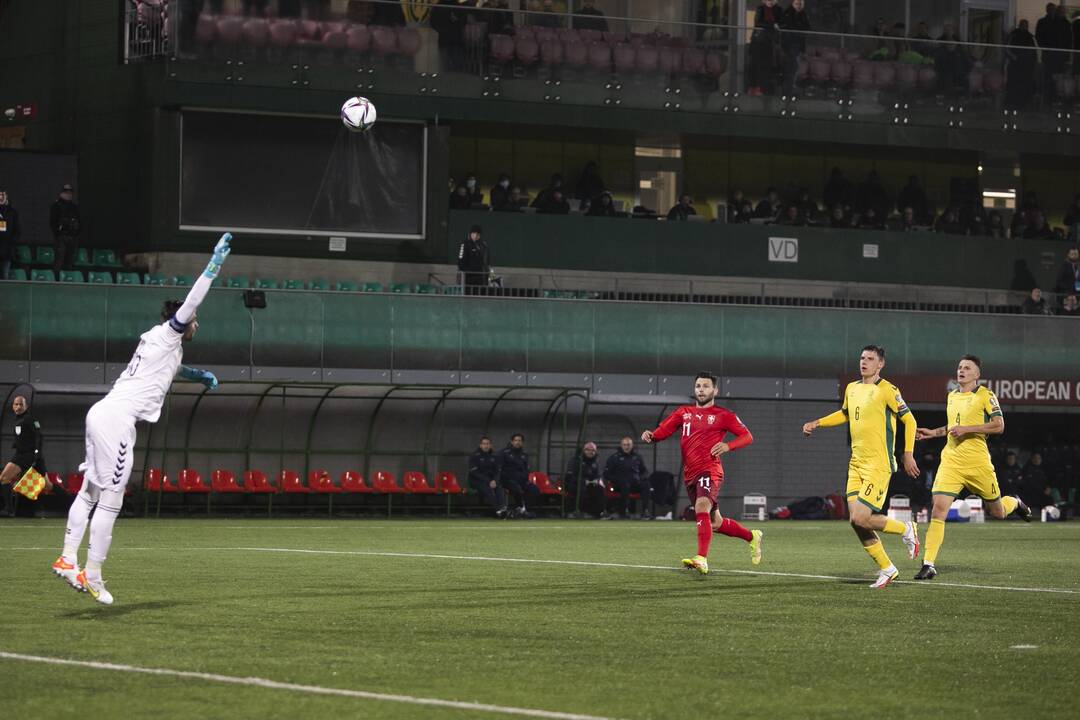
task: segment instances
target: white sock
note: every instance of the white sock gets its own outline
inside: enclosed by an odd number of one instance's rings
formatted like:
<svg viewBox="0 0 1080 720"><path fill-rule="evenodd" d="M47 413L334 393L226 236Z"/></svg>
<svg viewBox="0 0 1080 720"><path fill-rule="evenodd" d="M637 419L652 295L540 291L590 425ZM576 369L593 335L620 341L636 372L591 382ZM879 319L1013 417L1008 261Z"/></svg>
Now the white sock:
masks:
<svg viewBox="0 0 1080 720"><path fill-rule="evenodd" d="M78 552L85 534L90 514L96 504L99 491L87 482L74 499L70 508L66 529L62 557L69 563L77 565L78 559Z"/></svg>
<svg viewBox="0 0 1080 720"><path fill-rule="evenodd" d="M99 580L101 576L101 566L106 559L111 544L113 526L122 506L123 498L122 493L109 492L103 494L99 501L97 509L90 524L90 541L88 547L86 569L88 578Z"/></svg>
<svg viewBox="0 0 1080 720"><path fill-rule="evenodd" d="M890 575L897 572L895 565L891 565L881 571L881 573L886 575Z"/></svg>

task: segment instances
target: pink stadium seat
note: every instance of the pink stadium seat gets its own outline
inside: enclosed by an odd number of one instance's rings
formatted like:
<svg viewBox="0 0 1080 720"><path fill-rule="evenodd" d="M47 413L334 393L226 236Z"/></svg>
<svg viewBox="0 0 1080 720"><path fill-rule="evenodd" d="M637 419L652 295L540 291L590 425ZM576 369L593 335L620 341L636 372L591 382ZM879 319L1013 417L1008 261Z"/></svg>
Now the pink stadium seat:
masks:
<svg viewBox="0 0 1080 720"><path fill-rule="evenodd" d="M507 35L497 35L490 35L492 57L499 62L507 62L513 58L514 54L514 42L513 38Z"/></svg>
<svg viewBox="0 0 1080 720"><path fill-rule="evenodd" d="M558 40L550 39L541 43L540 48L540 52L541 62L546 65L557 65L563 63L563 46Z"/></svg>
<svg viewBox="0 0 1080 720"><path fill-rule="evenodd" d="M330 50L336 52L343 51L347 46L347 36L344 32L331 31L326 33L322 37L323 46Z"/></svg>
<svg viewBox="0 0 1080 720"><path fill-rule="evenodd" d="M620 43L613 46L613 55L615 68L616 72L625 73L631 72L634 68L635 64L635 51L633 47L626 43Z"/></svg>
<svg viewBox="0 0 1080 720"><path fill-rule="evenodd" d="M818 83L823 83L829 80L831 70L831 65L829 61L823 58L811 58L809 65L809 75L811 80Z"/></svg>
<svg viewBox="0 0 1080 720"><path fill-rule="evenodd" d="M898 66L897 73L897 81L900 86L907 89L914 88L918 82L919 68L914 65L902 63Z"/></svg>
<svg viewBox="0 0 1080 720"><path fill-rule="evenodd" d="M874 86L874 69L872 61L860 60L853 64L853 81L855 86L859 88L869 88Z"/></svg>
<svg viewBox="0 0 1080 720"><path fill-rule="evenodd" d="M321 31L319 22L312 20L300 20L297 24L299 32L299 37L304 40L311 41L318 41L321 37Z"/></svg>
<svg viewBox="0 0 1080 720"><path fill-rule="evenodd" d="M360 54L366 53L369 50L371 42L371 35L369 29L363 25L354 25L346 33L346 40L348 49L352 52Z"/></svg>
<svg viewBox="0 0 1080 720"><path fill-rule="evenodd" d="M557 28L557 34L564 44L569 41L578 42L582 42L582 39L577 30L570 28Z"/></svg>
<svg viewBox="0 0 1080 720"><path fill-rule="evenodd" d="M296 25L290 22L275 22L270 25L270 31L271 41L274 46L281 48L289 48L296 44L298 33Z"/></svg>
<svg viewBox="0 0 1080 720"><path fill-rule="evenodd" d="M534 26L525 25L521 26L513 27L513 33L515 37L520 38L528 37L529 38L535 38L535 30Z"/></svg>
<svg viewBox="0 0 1080 720"><path fill-rule="evenodd" d="M325 34L333 32L346 33L349 28L349 22L341 20L337 20L335 21L322 21L319 26L321 32L325 37Z"/></svg>
<svg viewBox="0 0 1080 720"><path fill-rule="evenodd" d="M851 81L853 70L853 66L845 61L839 60L831 63L830 68L830 76L833 81L839 84L846 85Z"/></svg>
<svg viewBox="0 0 1080 720"><path fill-rule="evenodd" d="M397 36L395 32L392 28L376 26L372 29L372 48L375 54L379 56L385 56L395 53L397 49Z"/></svg>
<svg viewBox="0 0 1080 720"><path fill-rule="evenodd" d="M665 46L658 48L658 62L659 70L665 74L675 74L679 72L681 67L681 54L677 49Z"/></svg>
<svg viewBox="0 0 1080 720"><path fill-rule="evenodd" d="M556 28L542 27L535 27L533 30L533 34L538 43L542 43L549 40L556 40L559 36Z"/></svg>
<svg viewBox="0 0 1080 720"><path fill-rule="evenodd" d="M269 23L263 19L251 19L244 22L242 30L243 37L245 44L257 49L265 47L268 43L270 34L269 27Z"/></svg>
<svg viewBox="0 0 1080 720"><path fill-rule="evenodd" d="M616 45L625 42L626 38L623 33L611 32L604 31L606 32L602 32L602 41L610 45Z"/></svg>
<svg viewBox="0 0 1080 720"><path fill-rule="evenodd" d="M648 73L655 72L658 67L659 50L654 46L648 45L644 45L636 49L636 66L638 71Z"/></svg>
<svg viewBox="0 0 1080 720"><path fill-rule="evenodd" d="M825 48L821 54L821 57L831 63L839 61L842 59L842 51L835 48Z"/></svg>
<svg viewBox="0 0 1080 720"><path fill-rule="evenodd" d="M588 62L588 50L584 44L574 40L563 43L563 49L565 62L569 65L577 67L584 67Z"/></svg>
<svg viewBox="0 0 1080 720"><path fill-rule="evenodd" d="M195 39L198 44L203 45L211 44L215 40L217 24L215 19L212 15L202 14L198 19L195 34Z"/></svg>
<svg viewBox="0 0 1080 720"><path fill-rule="evenodd" d="M419 50L421 45L421 40L418 31L413 28L403 27L397 29L398 48L401 54L410 57L415 56Z"/></svg>
<svg viewBox="0 0 1080 720"><path fill-rule="evenodd" d="M612 54L611 49L608 45L600 42L593 42L588 47L588 53L589 63L593 68L605 72L611 71L611 58Z"/></svg>
<svg viewBox="0 0 1080 720"><path fill-rule="evenodd" d="M708 52L705 58L705 70L707 74L716 77L722 76L726 69L726 56L717 52ZM801 66L805 71L805 63Z"/></svg>
<svg viewBox="0 0 1080 720"><path fill-rule="evenodd" d="M233 17L223 17L218 19L217 24L217 33L218 43L226 45L236 45L242 37L244 22L243 18Z"/></svg>
<svg viewBox="0 0 1080 720"><path fill-rule="evenodd" d="M602 31L591 29L581 29L577 31L582 41L587 43L592 42L601 42L603 39L603 35Z"/></svg>
<svg viewBox="0 0 1080 720"><path fill-rule="evenodd" d="M648 43L647 37L640 33L631 33L628 41L631 46L635 48L639 47Z"/></svg>
<svg viewBox="0 0 1080 720"><path fill-rule="evenodd" d="M685 74L690 75L698 75L703 73L705 69L705 52L696 48L686 48L682 54L682 69Z"/></svg>
<svg viewBox="0 0 1080 720"><path fill-rule="evenodd" d="M515 52L516 56L521 63L525 65L530 65L536 62L539 56L539 44L534 38L528 37L520 37L515 40Z"/></svg>
<svg viewBox="0 0 1080 720"><path fill-rule="evenodd" d="M918 87L924 90L931 90L935 88L937 83L937 77L936 72L932 66L921 66L918 71Z"/></svg>
<svg viewBox="0 0 1080 720"><path fill-rule="evenodd" d="M874 84L878 87L889 87L895 82L896 72L896 68L892 63L884 62L873 63L874 79Z"/></svg>

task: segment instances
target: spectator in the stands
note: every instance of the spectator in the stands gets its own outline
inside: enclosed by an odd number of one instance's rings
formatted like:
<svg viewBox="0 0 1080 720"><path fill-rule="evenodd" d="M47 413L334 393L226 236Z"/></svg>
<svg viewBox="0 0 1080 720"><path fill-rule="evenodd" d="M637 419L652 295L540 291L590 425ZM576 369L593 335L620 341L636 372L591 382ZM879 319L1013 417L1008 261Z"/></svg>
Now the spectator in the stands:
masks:
<svg viewBox="0 0 1080 720"><path fill-rule="evenodd" d="M1028 315L1048 315L1052 313L1044 297L1040 288L1034 287L1030 292L1029 296L1023 301L1021 308L1023 314Z"/></svg>
<svg viewBox="0 0 1080 720"><path fill-rule="evenodd" d="M829 227L842 229L845 228L851 228L852 224L851 220L842 204L838 203L832 206L829 218Z"/></svg>
<svg viewBox="0 0 1080 720"><path fill-rule="evenodd" d="M1042 210L1041 205L1037 196L1037 191L1030 189L1024 192L1023 198L1020 209L1025 212L1029 212L1035 210Z"/></svg>
<svg viewBox="0 0 1080 720"><path fill-rule="evenodd" d="M1022 234L1022 239L1053 239L1055 234L1047 222L1041 210L1035 210L1029 213L1029 221Z"/></svg>
<svg viewBox="0 0 1080 720"><path fill-rule="evenodd" d="M539 10L539 12L529 16L530 19L528 24L535 26L557 28L562 27L563 23L562 15L555 9L553 0L542 0L542 3L531 2L529 6L529 10Z"/></svg>
<svg viewBox="0 0 1080 720"><path fill-rule="evenodd" d="M1035 87L1035 71L1037 60L1036 40L1029 30L1028 20L1024 19L1007 36L1005 52L1007 62L1006 79L1006 89L1004 105L1006 109L1017 110L1025 110L1033 95Z"/></svg>
<svg viewBox="0 0 1080 720"><path fill-rule="evenodd" d="M946 93L951 94L957 90L967 90L967 78L971 68L971 59L968 54L966 46L960 45L960 37L953 24L946 24L935 51L935 60L934 64L938 79L939 88Z"/></svg>
<svg viewBox="0 0 1080 720"><path fill-rule="evenodd" d="M486 11L483 15L487 24L487 34L512 34L514 26L514 15L509 6L508 0L493 0L485 4Z"/></svg>
<svg viewBox="0 0 1080 720"><path fill-rule="evenodd" d="M975 212L977 213L973 213L968 225L967 235L975 237L984 237L988 235L987 230L986 221L983 213Z"/></svg>
<svg viewBox="0 0 1080 720"><path fill-rule="evenodd" d="M243 0L242 6L244 15L252 15L261 17L266 15L267 7L269 3L269 0Z"/></svg>
<svg viewBox="0 0 1080 720"><path fill-rule="evenodd" d="M1076 292L1068 292L1065 296L1061 307L1058 312L1059 316L1074 317L1080 316L1080 303L1078 303L1078 296Z"/></svg>
<svg viewBox="0 0 1080 720"><path fill-rule="evenodd" d="M1069 206L1063 220L1066 230L1068 239L1072 241L1076 241L1080 232L1080 195L1075 195L1073 204ZM1080 61L1076 61L1075 65L1080 67Z"/></svg>
<svg viewBox="0 0 1080 720"><path fill-rule="evenodd" d="M898 192L896 207L898 212L903 212L904 208L911 207L917 220L925 223L928 213L928 201L925 193L919 184L919 179L917 175L910 175L906 185Z"/></svg>
<svg viewBox="0 0 1080 720"><path fill-rule="evenodd" d="M11 204L6 190L0 189L0 280L7 279L10 274L10 268L14 253L14 249L21 237L21 229L18 212Z"/></svg>
<svg viewBox="0 0 1080 720"><path fill-rule="evenodd" d="M730 193L727 200L727 223L745 222L738 219L741 207L745 199L743 190L737 188Z"/></svg>
<svg viewBox="0 0 1080 720"><path fill-rule="evenodd" d="M1054 76L1063 72L1070 55L1059 50L1072 50L1072 29L1067 20L1064 6L1047 3L1047 15L1040 19L1036 26L1036 39L1040 48L1042 48L1042 60L1044 71L1044 98L1049 101L1057 98Z"/></svg>
<svg viewBox="0 0 1080 720"><path fill-rule="evenodd" d="M929 28L928 23L924 20L920 20L916 25L911 37L911 49L925 56L932 51L933 46L929 32Z"/></svg>
<svg viewBox="0 0 1080 720"><path fill-rule="evenodd" d="M914 210L910 205L902 208L901 214L897 217L890 220L888 224L890 230L905 232L910 232L919 229L920 225L917 221Z"/></svg>
<svg viewBox="0 0 1080 720"><path fill-rule="evenodd" d="M582 209L586 211L593 201L606 189L603 181L598 171L598 167L596 161L588 161L584 167L576 185L574 197L580 200Z"/></svg>
<svg viewBox="0 0 1080 720"><path fill-rule="evenodd" d="M468 173L465 178L462 184L466 187L471 204L483 204L483 195L476 177L474 173Z"/></svg>
<svg viewBox="0 0 1080 720"><path fill-rule="evenodd" d="M755 13L754 28L750 44L750 80L747 94L752 96L772 93L774 89L775 61L775 48L783 11L775 0L765 0L758 7Z"/></svg>
<svg viewBox="0 0 1080 720"><path fill-rule="evenodd" d="M81 222L79 206L73 201L73 187L69 184L65 184L50 209L50 228L54 236L54 258L53 271L58 273L61 269L70 270L78 251L79 237L81 230Z"/></svg>
<svg viewBox="0 0 1080 720"><path fill-rule="evenodd" d="M1037 282L1027 265L1027 261L1023 259L1016 259L1014 263L1013 277L1010 284L1010 290L1018 292L1029 292L1037 286Z"/></svg>
<svg viewBox="0 0 1080 720"><path fill-rule="evenodd" d="M604 511L604 492L597 452L597 445L591 441L585 443L581 452L569 460L563 480L563 484L567 505L571 510L571 516L577 518L587 515L600 518Z"/></svg>
<svg viewBox="0 0 1080 720"><path fill-rule="evenodd" d="M491 189L489 195L491 209L495 211L502 211L507 209L507 206L510 202L510 194L511 180L508 174L501 173L496 184Z"/></svg>
<svg viewBox="0 0 1080 720"><path fill-rule="evenodd" d="M775 187L769 187L766 192L766 197L760 201L754 210L754 217L767 219L771 220L776 218L781 209L781 204L779 194Z"/></svg>
<svg viewBox="0 0 1080 720"><path fill-rule="evenodd" d="M1080 248L1074 246L1067 249L1064 261L1059 269L1055 283L1054 291L1057 293L1080 292Z"/></svg>
<svg viewBox="0 0 1080 720"><path fill-rule="evenodd" d="M529 206L527 197L518 185L511 186L506 206L502 208L502 211L517 212L523 212L524 208Z"/></svg>
<svg viewBox="0 0 1080 720"><path fill-rule="evenodd" d="M459 245L458 262L458 271L464 274L464 283L467 289L471 287L487 287L490 268L490 258L488 246L482 237L482 229L480 225L473 225L470 229L465 240Z"/></svg>
<svg viewBox="0 0 1080 720"><path fill-rule="evenodd" d="M279 0L278 4L277 15L280 18L298 19L301 14L301 0Z"/></svg>
<svg viewBox="0 0 1080 720"><path fill-rule="evenodd" d="M609 28L603 12L595 7L593 0L583 0L581 6L575 13L572 22L573 28L581 30L595 30L603 32L607 32Z"/></svg>
<svg viewBox="0 0 1080 720"><path fill-rule="evenodd" d="M691 216L697 214L693 206L693 199L689 194L683 193L680 197L678 202L670 209L667 215L667 220L671 221L675 220L682 221L686 221Z"/></svg>
<svg viewBox="0 0 1080 720"><path fill-rule="evenodd" d="M797 205L792 204L785 206L778 220L779 224L790 226L804 226L807 224L806 217L800 211Z"/></svg>
<svg viewBox="0 0 1080 720"><path fill-rule="evenodd" d="M532 203L533 207L539 208L549 200L552 193L556 191L564 192L563 183L563 176L559 173L553 173L550 179L549 185L541 190L534 199Z"/></svg>
<svg viewBox="0 0 1080 720"><path fill-rule="evenodd" d="M996 470L1001 496L1020 495L1023 491L1023 468L1019 465L1016 453L1011 450L1006 452L1003 463Z"/></svg>
<svg viewBox="0 0 1080 720"><path fill-rule="evenodd" d="M469 209L472 204L468 189L464 184L457 184L449 197L449 209L456 210Z"/></svg>
<svg viewBox="0 0 1080 720"><path fill-rule="evenodd" d="M1048 485L1048 481L1041 453L1037 451L1031 454L1023 472L1023 491L1020 497L1032 508L1043 508L1043 499L1045 490Z"/></svg>
<svg viewBox="0 0 1080 720"><path fill-rule="evenodd" d="M878 217L884 217L889 208L888 195L876 171L871 170L864 181L860 184L856 192L855 210L861 214L872 207Z"/></svg>
<svg viewBox="0 0 1080 720"><path fill-rule="evenodd" d="M545 200L539 204L534 202L537 208L537 212L541 214L552 214L565 215L570 213L570 206L561 189L553 189L547 196Z"/></svg>
<svg viewBox="0 0 1080 720"><path fill-rule="evenodd" d="M600 195L590 206L586 214L590 216L614 217L619 215L615 208L612 196L609 192L603 191Z"/></svg>
<svg viewBox="0 0 1080 720"><path fill-rule="evenodd" d="M429 15L429 26L437 33L439 50L442 57L450 68L459 68L464 62L464 28L468 21L469 13L474 12L475 0L465 3L458 0L438 0L437 4L431 7Z"/></svg>
<svg viewBox="0 0 1080 720"><path fill-rule="evenodd" d="M640 493L640 519L651 519L651 503L652 487L649 481L649 475L643 459L634 449L633 439L627 435L621 439L619 448L606 461L603 473L605 482L620 493L619 513L622 518L628 519L632 492Z"/></svg>
<svg viewBox="0 0 1080 720"><path fill-rule="evenodd" d="M468 484L484 499L484 501L494 512L496 517L501 518L505 516L507 512L506 494L503 487L498 484L498 461L493 450L492 441L485 436L480 439L479 447L469 456Z"/></svg>
<svg viewBox="0 0 1080 720"><path fill-rule="evenodd" d="M995 210L988 213L988 219L986 231L987 236L997 239L1003 239L1007 237L1007 231L1002 216L998 211Z"/></svg>
<svg viewBox="0 0 1080 720"><path fill-rule="evenodd" d="M852 185L850 181L844 177L842 171L837 167L833 167L823 192L823 205L828 208L833 208L838 204L844 204L850 202L852 198Z"/></svg>
<svg viewBox="0 0 1080 720"><path fill-rule="evenodd" d="M934 230L939 233L960 235L964 234L965 229L959 218L959 214L956 208L950 206L944 211L935 224Z"/></svg>
<svg viewBox="0 0 1080 720"><path fill-rule="evenodd" d="M782 14L780 25L782 29L781 42L781 47L784 57L784 93L789 96L795 93L798 70L800 59L805 55L807 37L805 33L811 29L810 23L804 5L804 0L792 0L789 6Z"/></svg>
<svg viewBox="0 0 1080 720"><path fill-rule="evenodd" d="M877 212L874 207L868 207L859 215L858 224L858 228L866 230L879 230L884 228L884 223L883 219Z"/></svg>
<svg viewBox="0 0 1080 720"><path fill-rule="evenodd" d="M807 222L814 222L817 218L820 212L816 202L811 197L808 189L804 187L800 187L794 204L797 208L799 212Z"/></svg>

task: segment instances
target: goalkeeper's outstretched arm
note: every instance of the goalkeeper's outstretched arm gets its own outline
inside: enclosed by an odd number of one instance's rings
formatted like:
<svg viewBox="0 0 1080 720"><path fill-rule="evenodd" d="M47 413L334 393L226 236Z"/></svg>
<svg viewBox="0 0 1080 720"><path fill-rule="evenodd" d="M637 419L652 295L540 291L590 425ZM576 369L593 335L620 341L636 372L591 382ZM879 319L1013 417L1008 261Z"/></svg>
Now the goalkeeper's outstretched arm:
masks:
<svg viewBox="0 0 1080 720"><path fill-rule="evenodd" d="M184 332L187 326L195 316L197 309L207 294L214 280L219 273L222 265L231 251L231 234L226 232L221 237L216 245L211 259L201 275L195 282L181 306L170 321L171 327L178 332Z"/></svg>

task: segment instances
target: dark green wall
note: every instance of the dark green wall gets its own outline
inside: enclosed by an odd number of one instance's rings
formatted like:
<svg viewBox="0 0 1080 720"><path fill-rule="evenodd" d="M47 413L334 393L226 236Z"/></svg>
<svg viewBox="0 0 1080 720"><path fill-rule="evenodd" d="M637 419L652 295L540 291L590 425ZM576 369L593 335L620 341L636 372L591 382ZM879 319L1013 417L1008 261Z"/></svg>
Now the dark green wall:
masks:
<svg viewBox="0 0 1080 720"><path fill-rule="evenodd" d="M482 225L494 266L746 277L951 286L1008 290L1015 260L1023 258L1044 287L1052 288L1054 275L1063 259L1066 245L1062 242L1001 240L930 233L902 233L706 223L674 223L627 219L463 211L451 211L445 262L456 262L458 246L472 224ZM799 239L798 263L768 261L768 240L771 236ZM863 258L863 243L879 245L878 259Z"/></svg>
<svg viewBox="0 0 1080 720"><path fill-rule="evenodd" d="M963 352L976 352L996 377L1080 379L1080 322L1068 318L704 305L505 299L411 295L267 291L267 309L254 311L254 323L242 303L242 291L214 289L201 308L198 338L186 346L185 361L195 364L349 368L688 375L707 367L726 376L833 378L856 371L857 349L870 342L887 345L891 373L943 374ZM154 322L162 299L176 295L177 289L0 283L0 334L8 340L0 346L0 361L127 362L140 334Z"/></svg>

